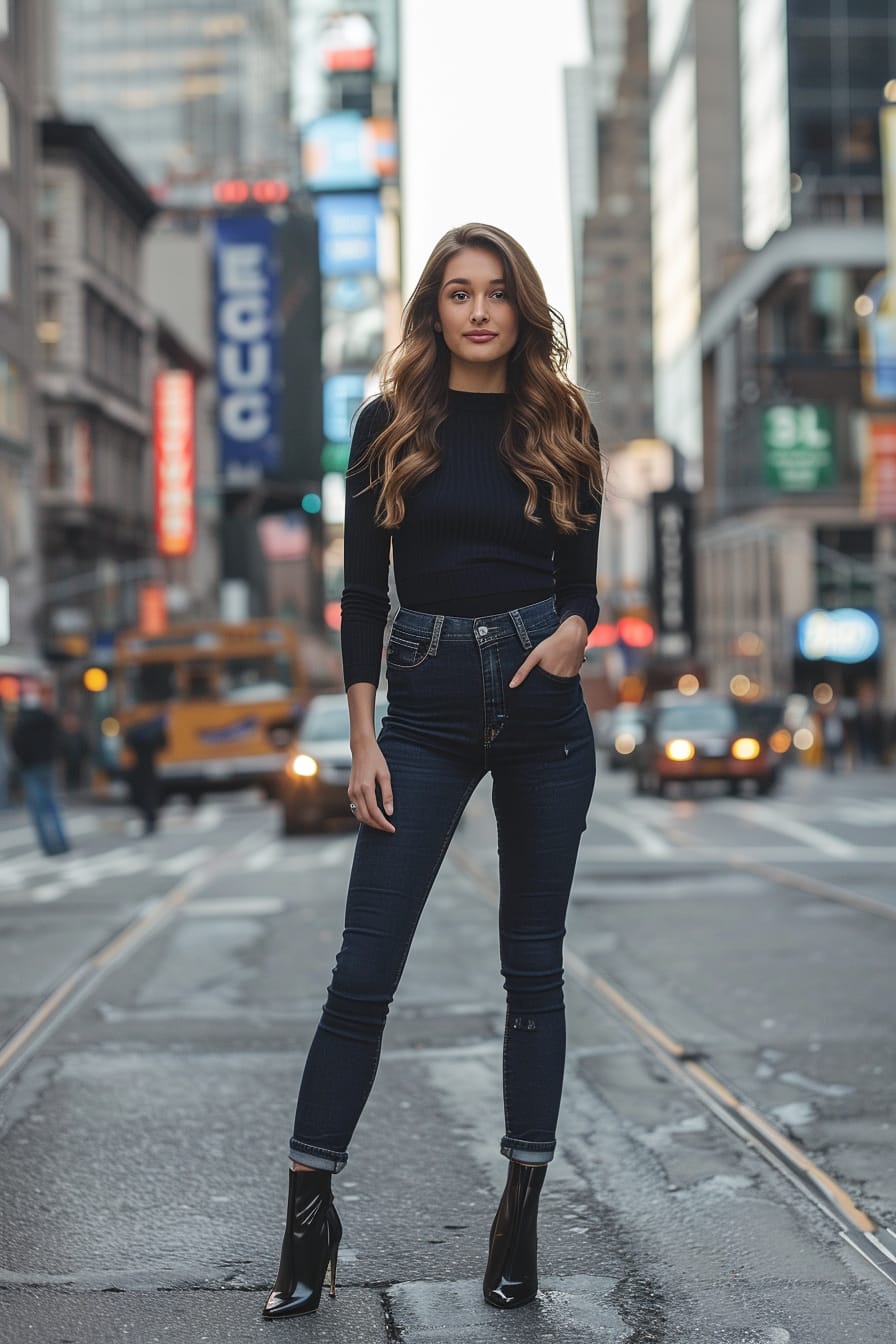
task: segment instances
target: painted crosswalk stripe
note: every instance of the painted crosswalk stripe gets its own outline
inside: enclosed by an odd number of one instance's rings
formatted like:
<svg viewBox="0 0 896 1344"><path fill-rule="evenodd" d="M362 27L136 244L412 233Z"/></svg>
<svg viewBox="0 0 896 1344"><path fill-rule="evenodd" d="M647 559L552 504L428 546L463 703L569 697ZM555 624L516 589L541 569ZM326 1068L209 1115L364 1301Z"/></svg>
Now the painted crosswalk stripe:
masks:
<svg viewBox="0 0 896 1344"><path fill-rule="evenodd" d="M603 802L599 801L592 805L588 815L589 821L605 825L630 837L638 849L644 853L655 855L665 855L671 852L671 847L667 841L657 834L643 821Z"/></svg>
<svg viewBox="0 0 896 1344"><path fill-rule="evenodd" d="M715 801L714 808L735 816L758 827L774 831L800 841L811 849L817 849L833 857L852 858L856 852L855 845L818 828L785 815L779 805L771 805L756 799L742 802L724 799Z"/></svg>

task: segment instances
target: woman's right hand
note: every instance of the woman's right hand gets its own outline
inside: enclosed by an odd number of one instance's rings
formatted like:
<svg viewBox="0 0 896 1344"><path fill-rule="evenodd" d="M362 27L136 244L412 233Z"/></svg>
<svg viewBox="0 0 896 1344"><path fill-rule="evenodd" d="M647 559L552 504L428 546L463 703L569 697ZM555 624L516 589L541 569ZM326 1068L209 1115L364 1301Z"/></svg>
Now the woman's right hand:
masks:
<svg viewBox="0 0 896 1344"><path fill-rule="evenodd" d="M394 833L396 828L386 819L393 812L393 802L390 771L384 756L374 736L368 740L352 745L352 765L348 793L350 802L355 804L355 817L363 823L374 828ZM382 810L377 799L377 787L382 801Z"/></svg>

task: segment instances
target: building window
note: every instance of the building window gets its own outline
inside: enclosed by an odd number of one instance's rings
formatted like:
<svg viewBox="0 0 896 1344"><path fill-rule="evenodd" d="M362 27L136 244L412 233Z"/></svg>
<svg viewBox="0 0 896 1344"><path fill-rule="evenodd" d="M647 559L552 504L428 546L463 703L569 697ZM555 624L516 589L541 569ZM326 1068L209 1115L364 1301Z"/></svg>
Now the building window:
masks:
<svg viewBox="0 0 896 1344"><path fill-rule="evenodd" d="M0 354L0 433L5 434L17 440L23 440L27 433L25 386L22 373L18 366L5 355Z"/></svg>
<svg viewBox="0 0 896 1344"><path fill-rule="evenodd" d="M58 357L62 331L60 320L59 296L55 291L43 290L38 295L38 317L37 332L38 340L43 347L47 361L55 361Z"/></svg>
<svg viewBox="0 0 896 1344"><path fill-rule="evenodd" d="M9 172L13 165L13 121L11 108L5 87L0 82L0 172Z"/></svg>
<svg viewBox="0 0 896 1344"><path fill-rule="evenodd" d="M10 0L0 0L0 41L5 40L9 38L11 29L10 14Z"/></svg>
<svg viewBox="0 0 896 1344"><path fill-rule="evenodd" d="M44 244L52 244L56 238L56 230L58 207L58 193L57 188L54 184L44 183L40 189L38 201L38 212L40 239Z"/></svg>
<svg viewBox="0 0 896 1344"><path fill-rule="evenodd" d="M13 273L14 257L14 243L10 228L4 219L0 218L0 302L9 302L14 296L14 277Z"/></svg>
<svg viewBox="0 0 896 1344"><path fill-rule="evenodd" d="M54 491L64 491L67 485L63 427L58 421L48 421L46 427L46 453L44 473L44 485L46 489Z"/></svg>

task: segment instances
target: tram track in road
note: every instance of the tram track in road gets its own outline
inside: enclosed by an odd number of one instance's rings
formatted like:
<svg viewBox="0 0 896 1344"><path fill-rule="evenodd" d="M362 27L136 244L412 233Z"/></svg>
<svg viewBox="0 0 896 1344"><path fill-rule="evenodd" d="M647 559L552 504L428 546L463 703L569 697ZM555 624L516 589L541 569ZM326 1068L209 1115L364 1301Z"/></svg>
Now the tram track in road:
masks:
<svg viewBox="0 0 896 1344"><path fill-rule="evenodd" d="M567 973L616 1020L622 1023L675 1080L686 1086L727 1129L783 1176L836 1226L840 1238L896 1288L896 1232L870 1215L854 1201L846 1189L812 1160L789 1137L737 1091L736 1086L711 1066L705 1056L678 1041L669 1029L655 1021L606 977L599 974L577 953L567 948L563 957ZM498 905L497 883L462 850L447 856L490 904ZM744 857L742 866L776 881L803 876L764 865L755 865ZM861 897L850 903L872 914L886 913L891 919L895 912L877 901L859 905ZM830 891L813 890L812 894L838 900L841 889L830 886Z"/></svg>
<svg viewBox="0 0 896 1344"><path fill-rule="evenodd" d="M255 829L222 852L199 871L190 874L162 896L150 898L135 915L69 972L0 1046L0 1089L16 1071L52 1034L65 1019L88 995L111 968L118 965L153 935L157 934L188 901L223 872L234 870L267 832L267 825Z"/></svg>

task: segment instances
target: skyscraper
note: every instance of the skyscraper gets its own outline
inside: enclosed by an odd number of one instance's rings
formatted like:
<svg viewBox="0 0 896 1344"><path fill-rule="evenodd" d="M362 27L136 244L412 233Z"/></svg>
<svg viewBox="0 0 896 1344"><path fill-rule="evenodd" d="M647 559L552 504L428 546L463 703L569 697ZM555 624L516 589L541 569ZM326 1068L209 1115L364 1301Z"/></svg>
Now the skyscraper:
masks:
<svg viewBox="0 0 896 1344"><path fill-rule="evenodd" d="M893 459L894 404L868 395L864 382L860 335L863 317L873 309L870 288L885 259L878 113L896 66L896 3L883 0L740 0L738 59L723 72L740 112L740 153L730 177L741 182L739 247L730 247L713 293L703 289L699 320L699 397L704 474L703 517L699 540L704 656L722 685L742 672L766 690L830 683L842 695L877 697L889 710L896 706L896 639L886 573L892 568L894 501L883 485ZM853 665L836 655L806 656L794 633L814 609L852 611L858 607L877 616L881 632L879 649Z"/></svg>
<svg viewBox="0 0 896 1344"><path fill-rule="evenodd" d="M99 124L163 206L210 206L216 180L294 178L290 113L290 41L289 0L253 0L252 5L222 5L219 0L121 0L114 6L98 0L57 0L58 32L57 68L59 100L66 115Z"/></svg>
<svg viewBox="0 0 896 1344"><path fill-rule="evenodd" d="M9 658L32 650L38 576L35 540L33 492L36 438L34 308L33 289L35 234L34 140L31 133L34 110L34 63L37 35L34 10L22 0L0 6L0 676L10 668Z"/></svg>

